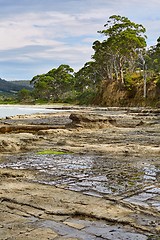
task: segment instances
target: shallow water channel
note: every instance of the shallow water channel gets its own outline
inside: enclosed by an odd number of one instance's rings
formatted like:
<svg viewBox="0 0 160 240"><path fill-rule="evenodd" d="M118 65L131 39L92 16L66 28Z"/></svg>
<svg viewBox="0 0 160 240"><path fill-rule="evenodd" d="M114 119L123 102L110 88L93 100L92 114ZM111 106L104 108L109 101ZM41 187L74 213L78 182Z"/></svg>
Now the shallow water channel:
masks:
<svg viewBox="0 0 160 240"><path fill-rule="evenodd" d="M8 156L4 163L0 163L0 168L25 169L35 171L35 179L32 181L37 181L44 184L52 185L76 191L83 192L81 193L101 197L113 197L117 196L122 200L143 206L149 206L160 212L160 190L159 186L160 178L160 164L157 156L150 159L142 159L139 157L120 157L89 155L63 154L65 155L49 154L42 155L33 153L31 154L24 154Z"/></svg>

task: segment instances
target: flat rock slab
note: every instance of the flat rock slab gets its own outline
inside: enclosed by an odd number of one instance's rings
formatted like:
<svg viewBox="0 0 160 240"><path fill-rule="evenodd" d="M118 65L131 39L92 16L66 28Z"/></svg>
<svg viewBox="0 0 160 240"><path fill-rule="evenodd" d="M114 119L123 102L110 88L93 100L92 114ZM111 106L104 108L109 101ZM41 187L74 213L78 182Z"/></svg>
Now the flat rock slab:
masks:
<svg viewBox="0 0 160 240"><path fill-rule="evenodd" d="M0 149L1 153L0 164L0 239L12 240L23 239L63 239L67 240L88 239L98 240L103 239L141 240L158 239L160 234L159 189L159 168L160 140L160 116L158 110L144 109L87 108L64 114L60 113L49 115L40 115L20 117L1 120ZM79 155L74 162L72 158L54 156L53 158L40 156L38 162L36 157L32 157L36 152L48 149L58 151L71 152ZM27 164L33 167L25 170L23 158L17 153L28 153ZM17 169L13 171L13 164L9 156L17 165ZM89 156L97 156L93 162ZM46 172L50 175L49 182L47 178ZM117 189L120 185L122 187L117 194ZM103 164L100 157L104 158ZM132 175L135 168L135 176Z"/></svg>
<svg viewBox="0 0 160 240"><path fill-rule="evenodd" d="M55 239L57 236L62 237L82 239L113 239L118 236L122 239L138 239L147 240L148 235L157 235L159 231L158 226L145 224L139 221L142 215L143 219L148 217L149 212L147 210L135 207L132 205L114 201L85 195L75 192L37 183L27 182L31 179L35 179L33 174L27 171L1 169L0 202L1 200L0 211L0 220L1 224L0 229L1 234L0 239L35 239L42 236L46 239ZM159 215L154 212L150 212L151 217L155 216L158 221Z"/></svg>

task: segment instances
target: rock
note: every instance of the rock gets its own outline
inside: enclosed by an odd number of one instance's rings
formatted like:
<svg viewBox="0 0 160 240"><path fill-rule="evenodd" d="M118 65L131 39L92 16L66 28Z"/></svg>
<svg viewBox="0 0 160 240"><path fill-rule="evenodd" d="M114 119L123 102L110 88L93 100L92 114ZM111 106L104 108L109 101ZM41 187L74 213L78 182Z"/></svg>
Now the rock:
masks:
<svg viewBox="0 0 160 240"><path fill-rule="evenodd" d="M38 140L39 138L31 133L21 133L17 134L7 134L0 136L0 149L1 153L4 152L16 152L21 150L25 150L29 144L34 146L33 143L34 142Z"/></svg>
<svg viewBox="0 0 160 240"><path fill-rule="evenodd" d="M67 221L63 223L65 224L76 229L79 229L80 230L84 228L85 226L82 224L71 222Z"/></svg>
<svg viewBox="0 0 160 240"><path fill-rule="evenodd" d="M59 128L57 126L47 125L10 125L8 126L1 126L0 129L0 133L4 133L17 132L21 132L25 131L30 132L36 132L40 130L55 129ZM60 127L63 128L63 126Z"/></svg>
<svg viewBox="0 0 160 240"><path fill-rule="evenodd" d="M60 239L80 239L81 237L73 233L87 234L86 230L90 230L96 234L82 239L97 239L97 231L103 231L103 237L107 239L108 234L116 234L115 228L106 228L108 221L119 229L119 224L125 225L122 232L120 228L120 234L131 232L137 235L131 239L147 239L150 234L155 234L159 236L160 229L158 225L159 215L157 204L159 200L158 192L159 188L158 176L159 168L160 140L159 138L160 130L160 119L158 113L149 112L145 113L141 112L126 112L126 110L116 112L112 109L103 111L101 109L97 112L92 109L85 111L81 109L81 112L77 112L66 115L58 113L51 118L50 114L48 120L44 120L44 115L37 118L33 122L33 117L13 119L1 122L0 146L1 162L9 164L10 160L6 156L13 154L13 159L16 164L18 159L20 166L22 163L22 156L26 159L31 155L41 150L49 149L57 151L70 152L75 153L76 158L76 162L71 160L71 155L65 157L51 156L51 160L48 161L48 166L52 173L50 177L53 185L55 180L59 183L55 186L37 183L43 179L41 174L37 174L37 170L13 170L8 168L0 170L0 191L1 195L0 200L1 204L0 215L0 239ZM127 200L142 193L143 190L148 195L153 195L152 200L148 199L147 207ZM45 156L38 156L39 162L37 166L42 168L42 162ZM113 193L108 191L107 186L113 186ZM101 219L105 220L105 229L103 229ZM56 171L53 163L56 160L58 167ZM106 180L102 178L104 168ZM64 172L66 173L61 174L63 163L64 165ZM140 236L139 231L147 235ZM71 169L66 166L70 162ZM112 238L117 239L117 235L113 235ZM102 155L104 164L100 161ZM48 182L48 175L44 175ZM72 234L67 236L67 231ZM27 157L24 153L27 149ZM16 154L19 152L23 153L22 155ZM32 158L36 165L36 159ZM77 188L73 183L77 182ZM120 239L127 239L125 236ZM72 124L67 124L71 120ZM66 128L62 127L66 123ZM67 186L72 187L67 190ZM89 170L91 175L87 174ZM144 205L143 199L140 199ZM94 185L96 181L98 185Z"/></svg>
<svg viewBox="0 0 160 240"><path fill-rule="evenodd" d="M108 127L112 125L116 124L116 120L115 120L108 116L99 115L90 113L72 113L69 118L72 120L72 123L71 123L66 126L73 127L78 127L95 128L101 128Z"/></svg>

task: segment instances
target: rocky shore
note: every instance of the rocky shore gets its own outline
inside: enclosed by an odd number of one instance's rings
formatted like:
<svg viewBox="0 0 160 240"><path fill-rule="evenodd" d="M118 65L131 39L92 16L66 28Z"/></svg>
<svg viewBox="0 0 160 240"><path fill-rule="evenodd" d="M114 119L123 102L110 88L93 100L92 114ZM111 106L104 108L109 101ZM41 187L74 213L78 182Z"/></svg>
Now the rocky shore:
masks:
<svg viewBox="0 0 160 240"><path fill-rule="evenodd" d="M69 107L60 112L16 116L0 120L0 177L1 181L0 188L0 239L65 239L85 239L89 240L108 239L136 239L140 240L159 239L160 233L160 158L160 110L147 108L87 108ZM53 151L52 155L44 154L37 157L37 152L48 151ZM64 152L60 157L57 152Z"/></svg>

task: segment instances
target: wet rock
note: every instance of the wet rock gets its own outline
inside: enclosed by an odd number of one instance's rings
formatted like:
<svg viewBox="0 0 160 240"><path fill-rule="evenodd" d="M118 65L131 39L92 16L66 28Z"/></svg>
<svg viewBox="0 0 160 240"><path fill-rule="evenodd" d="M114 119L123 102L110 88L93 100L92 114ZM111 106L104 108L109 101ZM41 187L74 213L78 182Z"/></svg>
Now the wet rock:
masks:
<svg viewBox="0 0 160 240"><path fill-rule="evenodd" d="M24 239L42 238L38 234L39 229L43 229L46 234L43 238L69 239L92 239L96 240L109 239L141 239L145 240L152 235L159 236L159 182L160 124L159 112L135 109L131 111L127 109L99 108L87 108L79 112L63 114L42 115L19 117L5 120L0 127L7 132L0 134L1 165L0 178L0 214L1 230L0 239L10 238L17 239ZM76 154L66 154L62 156L54 155L36 155L37 151L48 149L56 151L71 152ZM5 130L4 125L12 130ZM25 151L29 153L19 154Z"/></svg>

